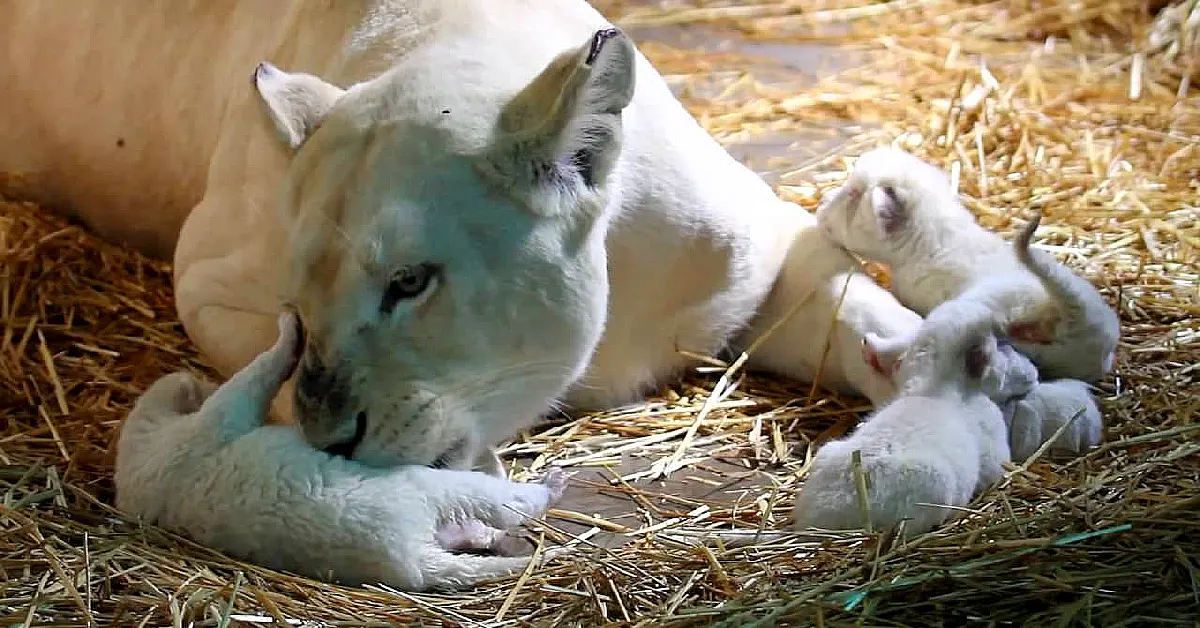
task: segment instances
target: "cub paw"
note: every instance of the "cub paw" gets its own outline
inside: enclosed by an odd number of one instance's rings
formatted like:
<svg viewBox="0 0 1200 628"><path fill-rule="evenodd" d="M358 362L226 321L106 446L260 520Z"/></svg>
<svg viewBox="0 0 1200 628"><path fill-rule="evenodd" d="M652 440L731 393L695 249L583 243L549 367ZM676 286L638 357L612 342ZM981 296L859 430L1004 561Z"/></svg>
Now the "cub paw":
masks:
<svg viewBox="0 0 1200 628"><path fill-rule="evenodd" d="M550 495L549 503L553 503L559 500L565 492L569 480L573 474L566 472L559 468L551 468L542 479L540 483L549 491Z"/></svg>
<svg viewBox="0 0 1200 628"><path fill-rule="evenodd" d="M435 538L439 546L448 551L454 551L493 550L506 532L493 528L476 519L466 519L468 520L447 522L438 528L435 533Z"/></svg>

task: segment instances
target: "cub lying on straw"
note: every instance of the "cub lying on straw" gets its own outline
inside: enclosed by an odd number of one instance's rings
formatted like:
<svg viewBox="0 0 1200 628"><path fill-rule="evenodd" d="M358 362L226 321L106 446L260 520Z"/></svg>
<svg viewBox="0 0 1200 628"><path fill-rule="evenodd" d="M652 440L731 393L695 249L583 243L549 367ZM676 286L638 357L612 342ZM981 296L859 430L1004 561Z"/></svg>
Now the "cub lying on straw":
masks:
<svg viewBox="0 0 1200 628"><path fill-rule="evenodd" d="M1023 461L1031 455L1045 442L1051 438L1064 423L1071 422L1055 440L1049 449L1053 451L1080 453L1096 446L1102 441L1103 425L1102 416L1087 384L1078 380L1060 379L1036 384L1032 390L1001 405L1001 409L1009 426L1011 451L1014 461Z"/></svg>
<svg viewBox="0 0 1200 628"><path fill-rule="evenodd" d="M818 451L807 480L795 501L795 528L851 529L863 527L864 521L852 461L855 450L860 452L870 524L881 528L905 521L904 533L909 536L929 531L950 517L954 508L968 505L976 491L1001 477L1003 463L1009 459L1008 437L1001 412L983 391L983 382L994 368L998 349L993 331L994 317L986 307L971 301L952 300L932 310L896 370L898 397L868 417L849 437L827 443Z"/></svg>
<svg viewBox="0 0 1200 628"><path fill-rule="evenodd" d="M878 148L860 156L845 185L828 196L817 211L817 219L831 238L858 255L892 266L892 289L901 302L922 314L986 281L994 284L981 288L1004 315L1002 329L1023 354L1030 356L1045 376L1097 381L1111 370L1120 333L1118 318L1092 284L1055 261L1048 253L1029 249L1029 243L1041 217L1040 212L1011 247L998 235L982 227L962 204L945 173L908 152L892 148Z"/></svg>
<svg viewBox="0 0 1200 628"><path fill-rule="evenodd" d="M299 321L292 313L279 317L280 335L275 345L217 389L186 373L174 373L157 380L138 401L121 428L115 474L117 507L147 522L181 528L202 543L260 565L354 585L375 581L410 590L463 586L525 569L531 557L482 556L450 553L439 541L456 546L486 546L527 517L539 517L564 490L564 474L552 472L540 483L516 483L482 473L407 466L389 469L372 468L313 449L292 426L263 425L270 402L296 365L302 342Z"/></svg>

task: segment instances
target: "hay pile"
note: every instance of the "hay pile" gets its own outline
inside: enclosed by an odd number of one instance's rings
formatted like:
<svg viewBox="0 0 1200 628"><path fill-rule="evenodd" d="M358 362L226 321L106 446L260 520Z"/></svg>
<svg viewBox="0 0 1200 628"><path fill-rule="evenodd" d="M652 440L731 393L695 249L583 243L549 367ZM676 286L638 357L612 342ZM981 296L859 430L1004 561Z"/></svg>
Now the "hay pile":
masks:
<svg viewBox="0 0 1200 628"><path fill-rule="evenodd" d="M1032 205L1045 209L1043 244L1096 281L1120 312L1125 330L1116 374L1101 385L1109 430L1105 446L1077 460L1038 460L1016 466L1002 486L980 497L964 520L907 544L880 536L840 535L821 543L790 538L735 544L732 532L783 528L812 443L850 429L864 403L816 393L801 385L705 368L644 406L548 424L508 448L535 468L566 461L609 469L593 488L626 500L630 515L619 520L563 511L547 520L546 537L578 546L575 556L521 577L457 595L424 595L330 586L234 562L165 531L139 528L111 509L110 444L119 420L139 391L169 369L204 368L174 319L168 269L102 243L32 206L0 202L1 309L0 410L5 415L0 443L0 625L315 625L370 626L417 622L447 625L844 625L863 620L872 625L987 622L997 625L1194 625L1200 603L1200 365L1200 285L1196 253L1200 247L1200 100L1189 86L1189 45L1148 41L1151 17L1141 2L904 0L883 3L833 2L707 3L656 9L610 2L600 8L631 30L663 24L720 25L759 41L852 43L869 62L800 89L765 85L747 70L745 55L699 53L646 42L645 51L683 90L685 103L717 137L730 145L830 121L863 123L862 133L826 154L785 165L780 192L808 207L844 174L845 157L893 140L952 171L969 205L987 226L1003 232ZM633 461L704 490L666 490L649 473L613 471ZM686 83L724 81L716 97L698 97ZM698 536L719 529L726 538L697 546ZM618 534L625 543L600 547L599 533ZM555 531L568 525L587 531L572 539ZM739 480L767 488L729 488Z"/></svg>

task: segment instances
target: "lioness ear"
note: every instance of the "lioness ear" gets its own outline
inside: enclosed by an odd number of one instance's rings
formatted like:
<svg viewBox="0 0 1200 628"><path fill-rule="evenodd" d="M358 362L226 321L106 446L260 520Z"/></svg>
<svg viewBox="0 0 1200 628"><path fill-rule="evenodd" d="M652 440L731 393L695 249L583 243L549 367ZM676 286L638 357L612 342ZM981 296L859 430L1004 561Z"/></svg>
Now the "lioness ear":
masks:
<svg viewBox="0 0 1200 628"><path fill-rule="evenodd" d="M504 158L532 164L535 177L573 171L589 186L601 184L609 172L619 150L621 135L621 114L632 98L635 85L636 54L634 46L620 30L614 28L595 32L581 47L561 54L503 108L499 121L499 129L503 135L501 150L508 153Z"/></svg>
<svg viewBox="0 0 1200 628"><path fill-rule="evenodd" d="M334 105L345 91L313 75L304 73L287 73L264 61L256 66L252 79L257 90L277 131L285 143L292 149L298 149L324 120Z"/></svg>

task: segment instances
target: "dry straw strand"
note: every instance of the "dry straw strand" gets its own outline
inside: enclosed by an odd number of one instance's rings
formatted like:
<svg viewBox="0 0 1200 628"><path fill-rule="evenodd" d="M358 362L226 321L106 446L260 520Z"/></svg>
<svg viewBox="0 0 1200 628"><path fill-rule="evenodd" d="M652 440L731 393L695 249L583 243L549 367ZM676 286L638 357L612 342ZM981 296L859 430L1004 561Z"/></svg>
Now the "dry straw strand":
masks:
<svg viewBox="0 0 1200 628"><path fill-rule="evenodd" d="M698 370L639 405L542 423L503 449L513 462L597 470L572 488L606 496L620 507L563 504L538 525L549 541L570 543L573 553L502 581L457 594L411 594L380 587L347 588L262 569L197 545L175 532L137 524L112 508L112 444L116 428L138 393L164 373L183 368L214 375L183 334L174 312L169 267L113 246L31 204L0 201L0 546L0 617L5 625L383 626L398 625L923 625L934 615L947 624L1042 625L1195 625L1200 548L1200 385L1200 151L1195 2L1172 2L1155 17L1143 2L924 1L696 2L601 2L596 6L630 32L707 130L732 149L775 137L798 138L766 165L783 197L812 210L823 192L841 183L855 156L875 145L895 143L954 173L966 204L986 226L1009 237L1032 206L1044 211L1044 237L1037 243L1095 282L1121 315L1123 334L1117 371L1097 388L1107 425L1106 444L1082 456L1063 458L1044 451L1018 464L944 528L905 542L892 531L796 534L786 531L796 489L803 484L816 443L850 430L866 408L864 401L749 372L717 359L697 360ZM814 77L762 54L777 44L838 45L839 66ZM665 26L734 34L754 44L735 51L666 44ZM675 472L658 479L642 471L670 461ZM0 189L20 189L20 178L0 176Z"/></svg>

